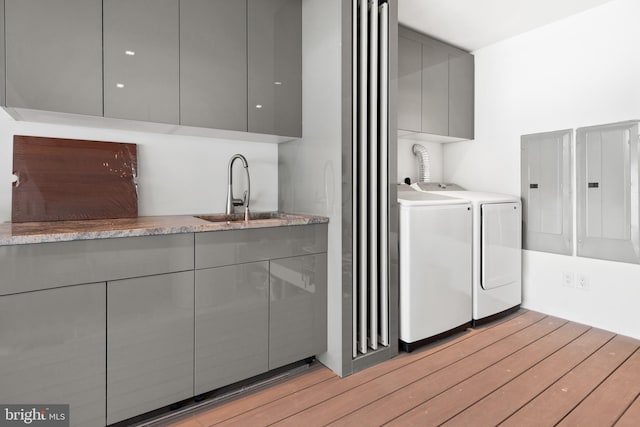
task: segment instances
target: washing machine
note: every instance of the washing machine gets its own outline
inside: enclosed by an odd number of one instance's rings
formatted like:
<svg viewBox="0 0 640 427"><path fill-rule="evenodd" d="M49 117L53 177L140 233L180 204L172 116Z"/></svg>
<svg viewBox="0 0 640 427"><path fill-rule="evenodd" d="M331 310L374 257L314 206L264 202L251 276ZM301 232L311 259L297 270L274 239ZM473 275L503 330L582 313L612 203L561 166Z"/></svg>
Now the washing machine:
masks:
<svg viewBox="0 0 640 427"><path fill-rule="evenodd" d="M476 324L495 319L518 309L522 300L522 269L521 265L522 231L521 219L522 215L520 197L497 193L467 191L454 184L416 183L411 187L427 193L459 198L472 203L473 211L473 323Z"/></svg>
<svg viewBox="0 0 640 427"><path fill-rule="evenodd" d="M398 191L399 212L400 278L399 290L400 298L400 346L405 351L411 351L418 347L459 330L464 330L472 323L472 205L464 199L415 191L406 186L399 186Z"/></svg>

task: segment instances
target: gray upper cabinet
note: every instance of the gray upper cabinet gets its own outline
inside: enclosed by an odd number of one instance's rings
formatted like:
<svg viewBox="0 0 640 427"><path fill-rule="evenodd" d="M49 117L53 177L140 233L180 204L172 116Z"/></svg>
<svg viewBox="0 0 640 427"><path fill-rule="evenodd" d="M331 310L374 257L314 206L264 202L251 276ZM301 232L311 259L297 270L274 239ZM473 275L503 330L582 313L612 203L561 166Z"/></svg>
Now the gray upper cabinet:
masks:
<svg viewBox="0 0 640 427"><path fill-rule="evenodd" d="M398 47L399 51L398 58L398 102L397 106L398 116L398 128L416 132L421 132L422 128L421 120L422 88L422 45L417 41L402 37L398 37Z"/></svg>
<svg viewBox="0 0 640 427"><path fill-rule="evenodd" d="M247 131L247 30L246 1L212 0L180 0L180 123L185 125L242 131Z"/></svg>
<svg viewBox="0 0 640 427"><path fill-rule="evenodd" d="M422 132L439 135L449 135L449 53L447 49L443 48L441 44L436 42L431 42L427 40L422 47L422 63L423 67L422 74Z"/></svg>
<svg viewBox="0 0 640 427"><path fill-rule="evenodd" d="M194 318L194 271L183 272L109 282L107 288L107 423L112 424L193 396Z"/></svg>
<svg viewBox="0 0 640 427"><path fill-rule="evenodd" d="M466 139L474 139L474 59L473 55L407 28L399 27L398 60L399 64L398 101L398 129L434 135Z"/></svg>
<svg viewBox="0 0 640 427"><path fill-rule="evenodd" d="M300 0L248 0L248 132L272 134L286 136L302 136L302 12Z"/></svg>
<svg viewBox="0 0 640 427"><path fill-rule="evenodd" d="M105 312L106 300L105 283L98 283L25 293L0 297L0 379L0 403L5 404L70 404L70 427L101 427L106 425L105 416L106 317Z"/></svg>
<svg viewBox="0 0 640 427"><path fill-rule="evenodd" d="M5 0L6 62L6 106L102 116L102 103L102 0Z"/></svg>
<svg viewBox="0 0 640 427"><path fill-rule="evenodd" d="M5 45L4 16L5 4L4 0L0 0L0 105L6 105L5 96Z"/></svg>
<svg viewBox="0 0 640 427"><path fill-rule="evenodd" d="M179 121L179 0L104 0L104 116L108 117L177 124Z"/></svg>
<svg viewBox="0 0 640 427"><path fill-rule="evenodd" d="M449 136L470 139L474 139L474 56L465 52L458 52L449 55Z"/></svg>

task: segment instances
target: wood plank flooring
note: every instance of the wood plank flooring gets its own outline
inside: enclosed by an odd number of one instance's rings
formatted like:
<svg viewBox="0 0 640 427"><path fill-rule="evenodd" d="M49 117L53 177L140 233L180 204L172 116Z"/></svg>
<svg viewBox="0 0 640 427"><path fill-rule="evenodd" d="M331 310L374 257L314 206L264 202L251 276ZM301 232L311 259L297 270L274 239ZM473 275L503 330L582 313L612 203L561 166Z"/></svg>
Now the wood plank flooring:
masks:
<svg viewBox="0 0 640 427"><path fill-rule="evenodd" d="M391 360L342 379L320 364L289 380L172 421L171 427L243 426L406 426L444 425L449 426L612 426L640 426L640 341L532 311L521 310L507 318L466 332L409 354L403 353Z"/></svg>

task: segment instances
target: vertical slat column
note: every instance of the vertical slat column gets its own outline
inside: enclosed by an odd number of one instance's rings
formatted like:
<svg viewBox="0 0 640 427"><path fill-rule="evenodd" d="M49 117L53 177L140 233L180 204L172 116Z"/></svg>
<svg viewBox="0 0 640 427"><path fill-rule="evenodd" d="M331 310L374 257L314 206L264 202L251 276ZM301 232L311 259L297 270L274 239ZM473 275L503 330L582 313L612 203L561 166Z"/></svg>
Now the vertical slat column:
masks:
<svg viewBox="0 0 640 427"><path fill-rule="evenodd" d="M355 358L358 353L359 319L358 315L359 301L359 262L360 258L358 225L359 221L358 198L359 191L357 178L359 157L358 140L359 129L358 124L358 108L359 104L358 89L359 74L358 35L358 0L352 0L352 199L353 203L352 214L352 326L352 357Z"/></svg>
<svg viewBox="0 0 640 427"><path fill-rule="evenodd" d="M379 267L380 307L381 343L384 347L389 345L389 301L388 258L389 251L388 236L389 182L388 147L389 143L388 126L389 115L388 110L389 82L389 6L386 2L380 5L380 71L379 76L380 90L379 102L380 106L379 110L380 162L379 170L380 174L380 200L379 207L380 211L379 244Z"/></svg>
<svg viewBox="0 0 640 427"><path fill-rule="evenodd" d="M359 348L361 353L366 354L367 350L368 288L368 265L367 261L368 249L368 214L367 210L368 202L368 149L367 145L368 113L368 0L360 0L359 13L359 85L359 135L358 139L359 151L358 179L359 183L359 217L358 221L359 237L359 284Z"/></svg>
<svg viewBox="0 0 640 427"><path fill-rule="evenodd" d="M353 218L353 324L353 357L389 344L388 216L389 202L388 102L389 50L388 3L383 0L354 0L353 5L353 65L354 69L353 88L353 194L354 211Z"/></svg>
<svg viewBox="0 0 640 427"><path fill-rule="evenodd" d="M368 134L369 152L368 166L369 172L369 201L368 205L369 219L369 304L370 315L369 320L369 346L375 351L378 347L378 294L379 278L378 263L378 236L379 232L378 211L378 174L384 171L378 171L378 87L379 83L378 74L378 0L371 0L369 14L369 93L368 102L369 130Z"/></svg>

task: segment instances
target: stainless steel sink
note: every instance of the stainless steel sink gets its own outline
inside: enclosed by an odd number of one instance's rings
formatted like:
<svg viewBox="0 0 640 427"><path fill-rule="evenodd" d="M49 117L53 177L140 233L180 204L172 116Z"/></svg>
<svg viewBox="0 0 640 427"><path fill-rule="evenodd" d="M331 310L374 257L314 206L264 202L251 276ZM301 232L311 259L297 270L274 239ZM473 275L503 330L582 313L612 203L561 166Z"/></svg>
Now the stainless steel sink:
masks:
<svg viewBox="0 0 640 427"><path fill-rule="evenodd" d="M229 214L219 213L221 214L201 215L196 215L195 217L211 222L244 222L244 213L239 213ZM271 220L275 219L280 220L284 220L289 218L292 216L279 212L250 212L249 217L249 221L264 220Z"/></svg>

